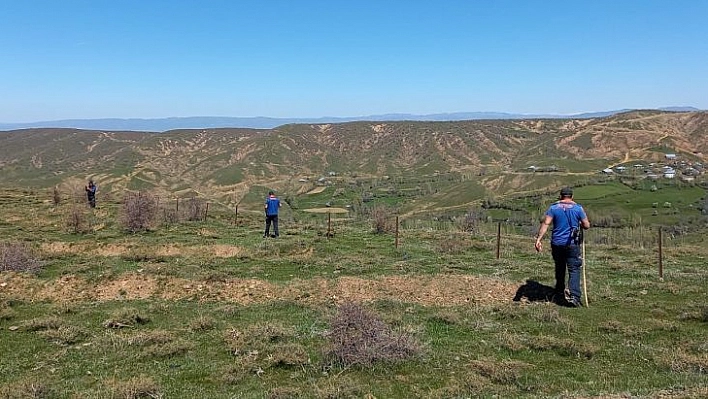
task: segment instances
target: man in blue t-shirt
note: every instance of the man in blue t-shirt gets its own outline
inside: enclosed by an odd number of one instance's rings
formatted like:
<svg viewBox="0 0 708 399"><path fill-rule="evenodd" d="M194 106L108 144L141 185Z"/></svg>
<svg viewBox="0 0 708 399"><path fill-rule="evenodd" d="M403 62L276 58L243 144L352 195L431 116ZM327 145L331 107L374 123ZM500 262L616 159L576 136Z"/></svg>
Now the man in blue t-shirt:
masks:
<svg viewBox="0 0 708 399"><path fill-rule="evenodd" d="M569 294L567 300L572 307L579 307L581 303L580 275L583 264L580 247L582 240L582 230L590 229L590 223L582 206L574 202L572 189L565 187L560 192L560 199L548 208L540 225L535 244L535 248L539 253L542 249L541 241L551 223L553 224L551 236L551 247L555 268L556 289L557 293L565 293L565 276L567 267L568 275Z"/></svg>
<svg viewBox="0 0 708 399"><path fill-rule="evenodd" d="M268 196L265 201L264 206L266 216L265 225L265 230L263 238L267 238L269 234L271 222L273 224L274 234L270 237L275 238L279 237L278 216L278 212L281 205L280 200L275 196L274 191L270 190Z"/></svg>

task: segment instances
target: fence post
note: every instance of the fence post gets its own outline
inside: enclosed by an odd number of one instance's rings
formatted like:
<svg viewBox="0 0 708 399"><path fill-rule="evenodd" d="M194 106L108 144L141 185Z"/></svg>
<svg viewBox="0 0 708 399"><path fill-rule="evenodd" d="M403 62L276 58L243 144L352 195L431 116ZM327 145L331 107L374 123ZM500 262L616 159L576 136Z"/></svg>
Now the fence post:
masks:
<svg viewBox="0 0 708 399"><path fill-rule="evenodd" d="M501 228L501 222L498 222L496 240L496 259L500 259L500 248Z"/></svg>
<svg viewBox="0 0 708 399"><path fill-rule="evenodd" d="M234 224L237 225L238 223L238 205L236 205L235 208L235 215Z"/></svg>
<svg viewBox="0 0 708 399"><path fill-rule="evenodd" d="M176 213L179 214L179 198L176 198Z"/></svg>
<svg viewBox="0 0 708 399"><path fill-rule="evenodd" d="M398 249L399 243L399 217L397 214L395 224L395 248Z"/></svg>
<svg viewBox="0 0 708 399"><path fill-rule="evenodd" d="M660 225L658 228L658 248L659 274L659 278L663 280L663 264L662 237L662 229Z"/></svg>
<svg viewBox="0 0 708 399"><path fill-rule="evenodd" d="M209 202L207 202L206 205L204 219L204 221L206 221L208 217L209 206Z"/></svg>
<svg viewBox="0 0 708 399"><path fill-rule="evenodd" d="M328 212L328 219L327 232L327 236L329 239L332 235L331 228L331 212Z"/></svg>

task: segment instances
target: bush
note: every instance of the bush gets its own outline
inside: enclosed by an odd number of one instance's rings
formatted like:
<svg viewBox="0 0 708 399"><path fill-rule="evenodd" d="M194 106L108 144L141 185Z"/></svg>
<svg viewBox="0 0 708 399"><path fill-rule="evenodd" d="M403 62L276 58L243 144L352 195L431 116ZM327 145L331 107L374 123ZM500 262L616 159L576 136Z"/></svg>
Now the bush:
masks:
<svg viewBox="0 0 708 399"><path fill-rule="evenodd" d="M179 217L178 212L174 209L170 209L167 208L163 209L163 216L162 220L164 224L170 225L175 224L179 222Z"/></svg>
<svg viewBox="0 0 708 399"><path fill-rule="evenodd" d="M61 198L60 193L58 187L55 186L53 189L53 196L52 198L54 206L58 206L61 202Z"/></svg>
<svg viewBox="0 0 708 399"><path fill-rule="evenodd" d="M146 193L139 192L137 193L128 193L124 199L122 209L122 224L125 229L133 233L151 228L156 218L158 207L157 199L153 196Z"/></svg>
<svg viewBox="0 0 708 399"><path fill-rule="evenodd" d="M326 356L335 363L344 366L359 366L368 367L379 361L401 361L414 356L421 352L421 346L410 334L402 332L395 332L378 317L358 304L346 303L340 306L337 313L332 322L331 330L328 335L329 345Z"/></svg>
<svg viewBox="0 0 708 399"><path fill-rule="evenodd" d="M86 212L85 207L73 204L65 217L65 225L71 232L75 234L79 234L84 233L88 231Z"/></svg>
<svg viewBox="0 0 708 399"><path fill-rule="evenodd" d="M394 216L392 216L394 212L390 208L379 206L372 209L370 213L371 220L373 225L374 232L378 234L387 233L391 233L395 231L396 225Z"/></svg>
<svg viewBox="0 0 708 399"><path fill-rule="evenodd" d="M188 201L188 205L186 211L186 219L189 221L199 221L204 220L205 210L205 204L204 200L194 197L193 197Z"/></svg>
<svg viewBox="0 0 708 399"><path fill-rule="evenodd" d="M19 272L38 273L41 269L42 264L35 256L29 245L25 243L15 242L8 243L0 243L0 271L12 271Z"/></svg>
<svg viewBox="0 0 708 399"><path fill-rule="evenodd" d="M487 217L484 211L480 209L473 208L468 210L464 216L459 222L459 226L462 231L476 233L480 224L485 221Z"/></svg>

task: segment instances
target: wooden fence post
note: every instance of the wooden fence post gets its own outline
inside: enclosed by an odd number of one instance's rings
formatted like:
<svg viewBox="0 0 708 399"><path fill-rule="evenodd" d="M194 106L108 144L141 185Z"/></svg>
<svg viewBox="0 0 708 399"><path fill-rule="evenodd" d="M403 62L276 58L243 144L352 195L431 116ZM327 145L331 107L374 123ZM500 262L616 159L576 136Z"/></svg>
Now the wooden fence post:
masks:
<svg viewBox="0 0 708 399"><path fill-rule="evenodd" d="M658 231L658 251L659 273L659 278L663 280L663 264L662 235L662 230L661 226L659 226Z"/></svg>
<svg viewBox="0 0 708 399"><path fill-rule="evenodd" d="M204 221L206 221L208 217L209 206L209 202L206 202L206 206L205 210Z"/></svg>
<svg viewBox="0 0 708 399"><path fill-rule="evenodd" d="M332 237L331 222L331 212L328 212L327 215L328 215L327 230L326 236L329 238Z"/></svg>
<svg viewBox="0 0 708 399"><path fill-rule="evenodd" d="M500 248L501 228L501 222L498 222L496 240L496 259L500 259Z"/></svg>
<svg viewBox="0 0 708 399"><path fill-rule="evenodd" d="M397 214L395 222L395 248L398 249L399 243L399 217Z"/></svg>

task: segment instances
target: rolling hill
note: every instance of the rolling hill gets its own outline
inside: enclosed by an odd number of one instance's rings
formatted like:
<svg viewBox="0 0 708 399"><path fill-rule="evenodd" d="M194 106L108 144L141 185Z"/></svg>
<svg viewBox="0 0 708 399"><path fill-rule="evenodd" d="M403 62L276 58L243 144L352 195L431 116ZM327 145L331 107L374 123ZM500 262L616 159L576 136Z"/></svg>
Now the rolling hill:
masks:
<svg viewBox="0 0 708 399"><path fill-rule="evenodd" d="M556 186L567 183L569 176L595 173L605 167L625 162L663 160L665 153L677 153L684 159L705 162L708 151L708 112L634 111L601 118L575 119L479 120L445 122L394 121L390 122L354 122L330 124L289 124L270 129L205 129L173 130L162 133L41 128L0 132L0 182L3 186L46 188L57 186L74 190L91 177L98 181L102 192L149 189L162 195L192 196L199 195L227 205L238 203L255 191L259 193L269 186L291 194L306 192L323 176L335 186L352 187L363 190L365 185L384 177L394 179L416 192L427 192L434 202L442 202L447 194L453 195L462 188L477 193L461 201L465 203L487 196ZM528 166L552 166L558 173L541 176L525 173ZM448 181L425 190L424 185Z"/></svg>

